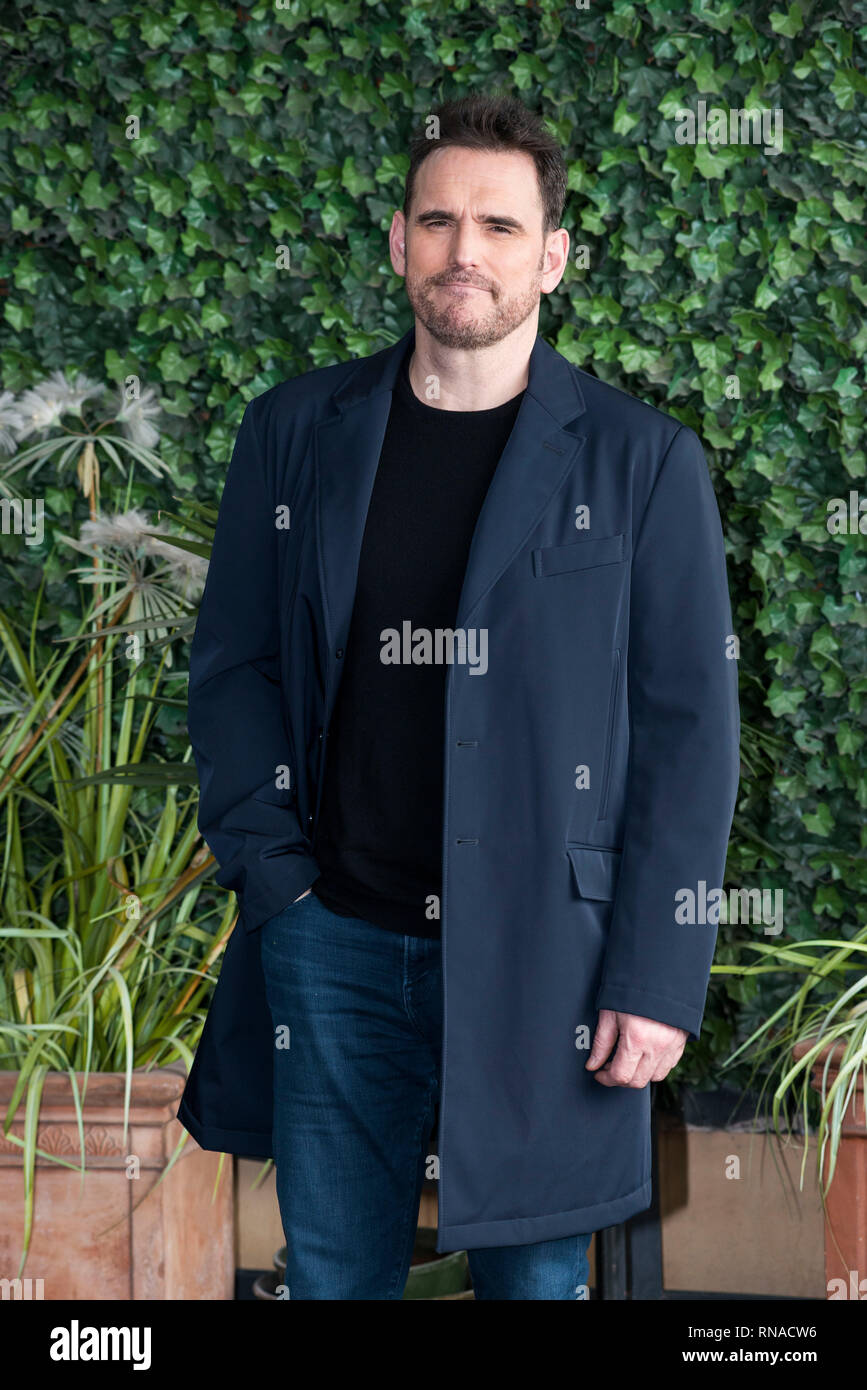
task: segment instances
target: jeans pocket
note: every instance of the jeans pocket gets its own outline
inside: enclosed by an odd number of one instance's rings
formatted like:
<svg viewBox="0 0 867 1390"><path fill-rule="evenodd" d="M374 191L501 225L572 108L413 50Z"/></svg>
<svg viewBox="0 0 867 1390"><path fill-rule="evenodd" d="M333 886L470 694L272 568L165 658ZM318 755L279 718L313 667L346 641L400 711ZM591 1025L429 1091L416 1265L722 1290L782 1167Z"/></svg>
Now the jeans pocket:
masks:
<svg viewBox="0 0 867 1390"><path fill-rule="evenodd" d="M283 907L262 925L263 931L280 923L282 919L286 918L295 913L296 909L304 904L309 902L314 896L311 888L300 897L287 904Z"/></svg>

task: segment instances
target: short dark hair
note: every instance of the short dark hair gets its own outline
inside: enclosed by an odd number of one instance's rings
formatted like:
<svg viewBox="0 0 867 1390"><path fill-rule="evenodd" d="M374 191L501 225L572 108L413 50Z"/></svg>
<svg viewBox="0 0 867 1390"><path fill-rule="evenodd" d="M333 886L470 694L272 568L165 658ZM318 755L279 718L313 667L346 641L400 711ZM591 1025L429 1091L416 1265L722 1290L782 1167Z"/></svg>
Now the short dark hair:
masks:
<svg viewBox="0 0 867 1390"><path fill-rule="evenodd" d="M439 122L439 138L428 138L425 128L414 134L410 142L410 162L406 177L403 210L404 216L408 218L417 170L425 158L436 150L451 146L481 150L522 152L531 156L535 162L543 210L543 236L560 227L566 197L567 171L563 154L556 140L545 130L541 118L516 98L503 94L486 95L474 94L442 104L434 113Z"/></svg>

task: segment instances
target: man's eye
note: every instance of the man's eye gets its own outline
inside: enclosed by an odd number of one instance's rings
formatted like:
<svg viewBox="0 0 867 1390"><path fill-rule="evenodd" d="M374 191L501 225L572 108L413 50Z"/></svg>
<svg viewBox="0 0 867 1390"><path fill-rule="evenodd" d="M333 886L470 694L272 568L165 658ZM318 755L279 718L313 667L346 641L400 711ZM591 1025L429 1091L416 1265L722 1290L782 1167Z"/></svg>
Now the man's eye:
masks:
<svg viewBox="0 0 867 1390"><path fill-rule="evenodd" d="M498 224L493 224L493 229L499 231L504 231L508 234L511 234L511 228Z"/></svg>

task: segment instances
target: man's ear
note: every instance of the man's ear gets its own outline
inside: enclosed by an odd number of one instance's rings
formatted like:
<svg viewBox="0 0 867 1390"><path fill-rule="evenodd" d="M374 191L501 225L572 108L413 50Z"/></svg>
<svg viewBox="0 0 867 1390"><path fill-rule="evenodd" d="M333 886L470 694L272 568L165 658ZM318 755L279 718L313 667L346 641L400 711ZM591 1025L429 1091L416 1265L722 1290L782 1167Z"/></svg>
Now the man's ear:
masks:
<svg viewBox="0 0 867 1390"><path fill-rule="evenodd" d="M389 249L392 266L397 274L403 276L406 272L405 248L406 244L406 230L405 219L401 210L395 210L389 234Z"/></svg>
<svg viewBox="0 0 867 1390"><path fill-rule="evenodd" d="M548 268L543 271L541 287L543 293L549 293L561 282L568 260L570 239L568 231L564 228L560 228L549 237L545 252L544 258L548 263Z"/></svg>

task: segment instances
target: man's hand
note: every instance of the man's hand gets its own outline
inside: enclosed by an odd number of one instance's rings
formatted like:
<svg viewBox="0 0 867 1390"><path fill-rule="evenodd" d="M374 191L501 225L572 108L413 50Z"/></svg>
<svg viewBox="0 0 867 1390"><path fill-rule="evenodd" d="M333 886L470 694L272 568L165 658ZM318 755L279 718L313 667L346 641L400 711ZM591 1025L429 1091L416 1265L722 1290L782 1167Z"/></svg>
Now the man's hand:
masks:
<svg viewBox="0 0 867 1390"><path fill-rule="evenodd" d="M595 1077L602 1085L642 1089L651 1081L661 1081L678 1062L683 1052L688 1036L687 1031L649 1018L603 1009L599 1013L598 1023L586 1069L594 1071L605 1061ZM619 1041L613 1057L606 1061L619 1035Z"/></svg>

